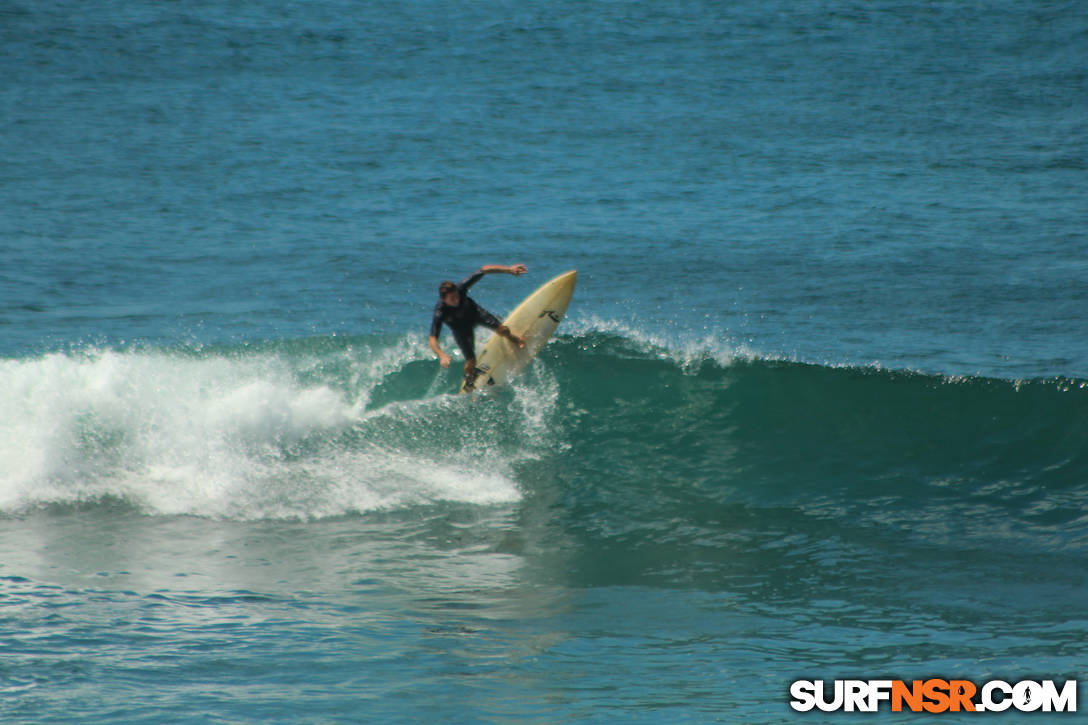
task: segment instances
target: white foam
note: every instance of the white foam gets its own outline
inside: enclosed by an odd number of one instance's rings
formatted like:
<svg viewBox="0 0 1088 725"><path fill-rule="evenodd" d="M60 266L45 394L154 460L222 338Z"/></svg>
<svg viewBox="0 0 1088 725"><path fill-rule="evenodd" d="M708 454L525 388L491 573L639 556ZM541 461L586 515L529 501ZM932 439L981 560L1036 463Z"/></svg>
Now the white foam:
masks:
<svg viewBox="0 0 1088 725"><path fill-rule="evenodd" d="M499 469L474 462L467 450L440 451L390 447L360 439L360 427L377 414L363 411L371 390L390 372L419 357L419 345L409 339L386 349L359 353L348 350L353 379L348 386L319 380L320 360L288 360L274 353L222 356L100 350L0 362L0 510L12 512L48 503L69 503L108 496L122 498L153 513L239 518L319 517L444 500L479 504L508 503L520 497L516 484ZM425 426L433 407L420 406L414 425Z"/></svg>
<svg viewBox="0 0 1088 725"><path fill-rule="evenodd" d="M357 396L354 406L356 413L365 409L375 386L388 374L400 369L407 363L431 356L430 350L419 336L409 335L399 339L392 345L375 349L367 347L359 352L348 346L345 352L349 357L353 373L350 383Z"/></svg>
<svg viewBox="0 0 1088 725"><path fill-rule="evenodd" d="M712 360L725 368L737 360L771 359L738 340L721 331L708 329L700 333L687 331L671 334L647 330L626 322L589 316L570 323L566 330L567 334L582 335L600 333L619 336L639 347L644 354L675 361L685 368L696 366L704 361Z"/></svg>

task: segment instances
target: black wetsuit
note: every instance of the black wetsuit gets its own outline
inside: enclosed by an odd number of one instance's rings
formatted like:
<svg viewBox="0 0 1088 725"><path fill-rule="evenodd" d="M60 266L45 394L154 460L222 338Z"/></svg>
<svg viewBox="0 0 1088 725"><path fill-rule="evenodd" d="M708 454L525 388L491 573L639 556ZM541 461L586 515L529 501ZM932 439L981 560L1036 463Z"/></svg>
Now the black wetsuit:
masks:
<svg viewBox="0 0 1088 725"><path fill-rule="evenodd" d="M451 330L455 340L466 360L475 358L474 329L475 325L483 325L494 330L502 323L490 313L467 296L467 290L484 276L483 271L478 271L457 285L461 303L455 307L448 306L441 300L435 305L431 327L430 335L437 338L441 331L441 326L444 322Z"/></svg>

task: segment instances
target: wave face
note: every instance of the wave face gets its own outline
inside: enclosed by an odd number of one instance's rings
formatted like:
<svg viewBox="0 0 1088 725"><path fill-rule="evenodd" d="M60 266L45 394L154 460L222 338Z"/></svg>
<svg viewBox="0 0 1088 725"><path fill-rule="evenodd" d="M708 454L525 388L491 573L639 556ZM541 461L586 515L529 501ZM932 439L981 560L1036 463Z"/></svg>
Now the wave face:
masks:
<svg viewBox="0 0 1088 725"><path fill-rule="evenodd" d="M205 349L91 350L0 362L0 509L12 515L33 507L121 502L152 514L185 514L228 519L323 518L441 503L508 505L532 499L560 505L567 524L591 537L597 529L666 538L692 522L720 523L721 517L769 517L786 529L803 525L877 526L906 536L1060 550L1084 549L1088 533L1088 383L1065 379L1017 381L945 377L875 368L803 364L692 346L681 350L617 331L588 330L554 340L514 386L474 397L445 395L457 386L456 372L439 370L420 339L410 338L325 338Z"/></svg>

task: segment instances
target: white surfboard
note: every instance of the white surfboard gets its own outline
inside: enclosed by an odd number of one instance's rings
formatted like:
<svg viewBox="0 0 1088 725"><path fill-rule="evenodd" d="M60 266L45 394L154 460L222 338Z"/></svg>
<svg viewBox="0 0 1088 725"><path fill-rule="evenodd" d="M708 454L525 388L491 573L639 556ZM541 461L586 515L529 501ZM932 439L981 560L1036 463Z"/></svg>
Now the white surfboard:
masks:
<svg viewBox="0 0 1088 725"><path fill-rule="evenodd" d="M536 355L553 334L565 314L573 293L577 276L576 269L556 277L544 284L517 306L503 322L514 334L524 338L525 348L520 348L508 340L493 333L477 357L476 374L473 388L478 389L493 385L506 383L526 366ZM459 392L463 393L472 391L463 382Z"/></svg>

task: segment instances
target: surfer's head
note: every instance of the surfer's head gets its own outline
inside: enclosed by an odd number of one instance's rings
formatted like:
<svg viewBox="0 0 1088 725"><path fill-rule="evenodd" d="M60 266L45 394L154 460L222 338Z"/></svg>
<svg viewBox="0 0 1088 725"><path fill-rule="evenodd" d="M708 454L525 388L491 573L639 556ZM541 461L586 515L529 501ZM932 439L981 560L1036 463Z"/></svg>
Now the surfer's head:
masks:
<svg viewBox="0 0 1088 725"><path fill-rule="evenodd" d="M460 294L455 283L448 281L443 281L439 287L439 296L443 303L450 306L455 307L460 304Z"/></svg>

